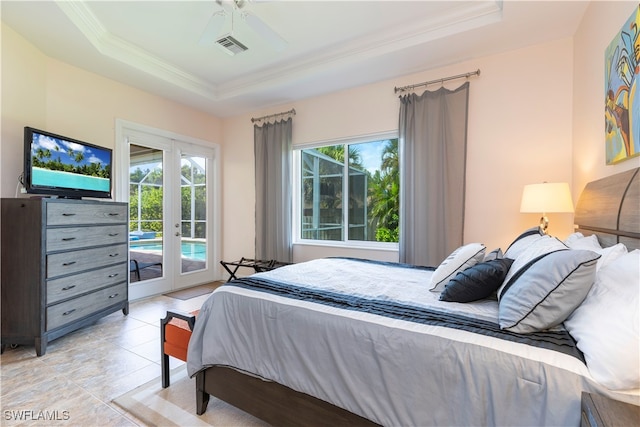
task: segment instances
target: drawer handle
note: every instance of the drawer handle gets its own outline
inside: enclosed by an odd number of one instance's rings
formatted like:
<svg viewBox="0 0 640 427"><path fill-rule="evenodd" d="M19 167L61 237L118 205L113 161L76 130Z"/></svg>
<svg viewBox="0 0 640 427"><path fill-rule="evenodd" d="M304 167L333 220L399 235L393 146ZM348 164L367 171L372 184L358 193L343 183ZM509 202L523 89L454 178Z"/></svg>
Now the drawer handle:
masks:
<svg viewBox="0 0 640 427"><path fill-rule="evenodd" d="M75 262L77 261L70 261L72 262L68 262L61 264L64 266L70 266L77 263Z"/></svg>
<svg viewBox="0 0 640 427"><path fill-rule="evenodd" d="M118 253L114 253L116 254L109 254L109 257L116 257L120 254Z"/></svg>
<svg viewBox="0 0 640 427"><path fill-rule="evenodd" d="M68 238L63 238L62 241L71 241L77 239L74 237L66 237Z"/></svg>
<svg viewBox="0 0 640 427"><path fill-rule="evenodd" d="M69 286L62 288L62 291L65 291L70 290L76 287L76 285L73 285Z"/></svg>
<svg viewBox="0 0 640 427"><path fill-rule="evenodd" d="M112 278L117 276L120 274L118 273L113 273L115 274L111 274L107 277L109 278Z"/></svg>
<svg viewBox="0 0 640 427"><path fill-rule="evenodd" d="M62 216L74 216L77 214L73 213L62 213Z"/></svg>
<svg viewBox="0 0 640 427"><path fill-rule="evenodd" d="M107 215L112 216L118 216L121 214L117 213L110 213Z"/></svg>
<svg viewBox="0 0 640 427"><path fill-rule="evenodd" d="M108 297L111 299L116 297L120 294L118 293L111 295Z"/></svg>
<svg viewBox="0 0 640 427"><path fill-rule="evenodd" d="M121 233L109 233L108 236L112 237L117 236Z"/></svg>
<svg viewBox="0 0 640 427"><path fill-rule="evenodd" d="M63 315L64 316L68 315L76 311L76 309L71 309L71 310L64 312Z"/></svg>

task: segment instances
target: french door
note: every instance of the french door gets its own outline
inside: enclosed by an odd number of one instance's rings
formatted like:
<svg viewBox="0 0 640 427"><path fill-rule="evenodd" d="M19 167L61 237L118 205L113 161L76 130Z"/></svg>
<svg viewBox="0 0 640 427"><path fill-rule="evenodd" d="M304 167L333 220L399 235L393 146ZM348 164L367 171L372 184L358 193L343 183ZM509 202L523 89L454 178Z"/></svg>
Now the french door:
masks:
<svg viewBox="0 0 640 427"><path fill-rule="evenodd" d="M118 168L119 181L128 185L118 185L118 200L129 202L130 210L130 285L129 294L132 299L163 293L219 279L218 259L220 235L218 231L218 182L217 145L126 122L118 122L117 131L120 144Z"/></svg>

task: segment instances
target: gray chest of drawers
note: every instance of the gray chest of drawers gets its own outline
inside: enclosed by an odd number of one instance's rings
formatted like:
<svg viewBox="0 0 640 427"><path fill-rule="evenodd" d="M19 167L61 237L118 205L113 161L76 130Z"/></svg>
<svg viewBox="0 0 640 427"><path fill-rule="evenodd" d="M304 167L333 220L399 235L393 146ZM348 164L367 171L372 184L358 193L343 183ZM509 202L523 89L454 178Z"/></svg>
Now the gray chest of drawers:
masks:
<svg viewBox="0 0 640 427"><path fill-rule="evenodd" d="M128 205L124 203L44 198L46 199L1 199L1 340L2 350L9 344L34 345L38 356L45 354L48 342L96 321L100 318L119 310L128 315Z"/></svg>

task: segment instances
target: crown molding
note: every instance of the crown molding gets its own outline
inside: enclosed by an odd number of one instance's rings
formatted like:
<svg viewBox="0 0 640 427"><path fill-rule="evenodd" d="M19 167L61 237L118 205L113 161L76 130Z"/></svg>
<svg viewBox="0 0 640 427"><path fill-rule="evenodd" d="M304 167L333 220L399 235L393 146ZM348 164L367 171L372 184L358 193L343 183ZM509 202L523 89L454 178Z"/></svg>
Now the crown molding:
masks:
<svg viewBox="0 0 640 427"><path fill-rule="evenodd" d="M107 30L92 12L85 1L74 1L56 0L57 5L95 48L102 54L121 62L173 85L180 87L191 92L212 100L216 99L216 87L208 82L157 57L145 50L128 42L121 38L114 35Z"/></svg>
<svg viewBox="0 0 640 427"><path fill-rule="evenodd" d="M194 75L109 32L93 13L86 0L75 1L55 0L58 6L87 39L100 53L172 85L213 101L218 101L228 99L307 77L313 74L319 74L331 67L344 66L368 59L375 58L388 53L413 47L451 35L498 22L502 19L502 0L489 0L460 3L444 12L426 18L419 23L359 38L324 53L309 54L296 61L260 70L259 74L254 73L216 85Z"/></svg>
<svg viewBox="0 0 640 427"><path fill-rule="evenodd" d="M397 28L397 29L359 38L327 53L316 53L284 66L278 66L261 70L259 77L251 76L232 80L218 86L218 95L220 99L232 98L254 90L282 83L314 73L320 73L332 67L354 63L396 51L409 48L452 35L499 22L503 19L502 0L474 1L472 5L467 4L452 8L445 13L436 15L417 24Z"/></svg>

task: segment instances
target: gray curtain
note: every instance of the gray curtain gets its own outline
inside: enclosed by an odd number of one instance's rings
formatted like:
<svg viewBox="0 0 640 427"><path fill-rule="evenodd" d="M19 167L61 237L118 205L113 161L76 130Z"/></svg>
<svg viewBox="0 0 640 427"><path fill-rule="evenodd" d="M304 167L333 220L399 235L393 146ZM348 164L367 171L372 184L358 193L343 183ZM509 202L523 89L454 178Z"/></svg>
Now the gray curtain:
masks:
<svg viewBox="0 0 640 427"><path fill-rule="evenodd" d="M292 135L292 118L272 123L266 123L261 126L254 125L255 180L256 200L256 228L255 255L256 259L292 262L291 228L291 157Z"/></svg>
<svg viewBox="0 0 640 427"><path fill-rule="evenodd" d="M418 265L437 266L463 242L464 217L467 121L469 83L467 82L454 91L442 87L434 92L426 91L421 95L411 94L400 97L399 133L401 152L401 187L400 206L401 214L400 241L400 261Z"/></svg>

